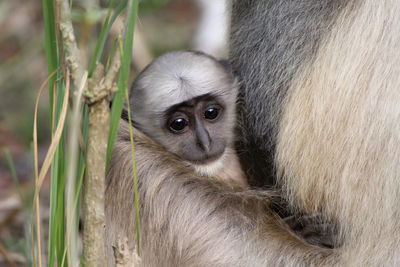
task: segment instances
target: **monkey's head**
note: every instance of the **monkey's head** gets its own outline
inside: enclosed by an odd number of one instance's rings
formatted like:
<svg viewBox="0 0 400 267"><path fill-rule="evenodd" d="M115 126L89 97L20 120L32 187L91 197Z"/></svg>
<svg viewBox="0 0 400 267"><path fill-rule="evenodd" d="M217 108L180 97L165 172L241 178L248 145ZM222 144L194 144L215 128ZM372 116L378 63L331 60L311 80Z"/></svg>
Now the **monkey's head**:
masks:
<svg viewBox="0 0 400 267"><path fill-rule="evenodd" d="M139 129L162 145L169 151L176 154L190 164L200 169L204 166L215 168L221 160L226 152L228 147L232 146L235 117L236 96L238 87L237 82L232 73L229 65L203 53L191 51L178 51L165 54L156 59L139 74L131 89L130 103L134 121Z"/></svg>

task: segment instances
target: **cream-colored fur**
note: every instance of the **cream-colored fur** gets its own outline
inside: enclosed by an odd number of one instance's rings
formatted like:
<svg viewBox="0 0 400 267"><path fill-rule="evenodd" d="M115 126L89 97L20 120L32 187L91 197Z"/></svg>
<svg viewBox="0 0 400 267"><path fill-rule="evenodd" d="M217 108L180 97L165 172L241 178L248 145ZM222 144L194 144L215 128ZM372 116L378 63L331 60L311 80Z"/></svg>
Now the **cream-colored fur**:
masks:
<svg viewBox="0 0 400 267"><path fill-rule="evenodd" d="M235 151L231 148L227 147L223 155L219 159L214 162L208 164L196 165L191 164L193 163L188 163L188 165L194 168L197 173L210 179L216 179L220 181L226 182L234 187L241 187L245 188L248 187L247 183L246 178L241 168L239 160Z"/></svg>
<svg viewBox="0 0 400 267"><path fill-rule="evenodd" d="M344 245L340 250L342 261L340 265L353 266L371 265L376 266L400 266L400 1L392 0L366 0L358 2L356 7L349 6L338 18L327 38L322 43L314 62L300 74L290 90L280 127L276 157L281 181L292 204L310 213L322 211L328 219L334 219L340 222L339 234Z"/></svg>

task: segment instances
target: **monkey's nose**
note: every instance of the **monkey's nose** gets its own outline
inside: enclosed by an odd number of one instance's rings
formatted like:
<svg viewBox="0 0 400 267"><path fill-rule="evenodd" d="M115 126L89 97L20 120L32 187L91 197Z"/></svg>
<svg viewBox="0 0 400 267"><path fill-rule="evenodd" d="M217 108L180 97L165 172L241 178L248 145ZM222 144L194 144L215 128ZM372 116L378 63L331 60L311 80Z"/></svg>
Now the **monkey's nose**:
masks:
<svg viewBox="0 0 400 267"><path fill-rule="evenodd" d="M197 127L196 132L197 141L197 145L206 153L210 152L211 148L211 140L209 134L205 128L203 127Z"/></svg>
<svg viewBox="0 0 400 267"><path fill-rule="evenodd" d="M198 145L205 153L209 153L211 149L210 143L199 142Z"/></svg>
<svg viewBox="0 0 400 267"><path fill-rule="evenodd" d="M207 137L203 138L198 138L198 145L205 153L209 153L211 149L211 143L209 138Z"/></svg>

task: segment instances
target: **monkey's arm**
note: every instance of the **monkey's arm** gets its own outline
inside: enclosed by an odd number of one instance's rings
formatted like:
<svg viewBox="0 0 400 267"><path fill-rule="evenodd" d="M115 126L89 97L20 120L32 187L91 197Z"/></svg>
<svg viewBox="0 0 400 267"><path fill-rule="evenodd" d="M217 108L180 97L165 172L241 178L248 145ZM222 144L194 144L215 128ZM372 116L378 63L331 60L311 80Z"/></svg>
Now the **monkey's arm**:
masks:
<svg viewBox="0 0 400 267"><path fill-rule="evenodd" d="M220 184L198 177L189 169L181 165L179 160L139 132L135 131L136 166L138 171L141 233L141 255L145 266L264 266L281 264L300 265L334 264L333 250L327 250L310 246L296 237L278 217L269 209L269 197L266 193L250 191L234 192ZM118 139L115 146L108 176L106 195L106 214L108 242L113 243L116 236L127 235L133 245L136 238L131 155L129 138L126 122L121 122Z"/></svg>

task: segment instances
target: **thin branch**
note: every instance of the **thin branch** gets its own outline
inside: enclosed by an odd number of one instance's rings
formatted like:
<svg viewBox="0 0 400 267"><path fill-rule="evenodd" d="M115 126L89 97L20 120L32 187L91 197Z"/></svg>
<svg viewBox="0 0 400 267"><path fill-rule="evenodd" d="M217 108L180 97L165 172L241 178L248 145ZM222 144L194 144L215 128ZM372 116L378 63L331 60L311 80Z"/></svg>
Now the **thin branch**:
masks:
<svg viewBox="0 0 400 267"><path fill-rule="evenodd" d="M65 58L69 68L75 88L79 88L79 87L83 73L82 63L79 60L79 51L77 45L72 23L71 18L71 14L69 4L69 0L56 0L58 10L59 18L59 25L62 36L65 53Z"/></svg>
<svg viewBox="0 0 400 267"><path fill-rule="evenodd" d="M104 68L101 63L98 63L92 77L89 81L88 88L89 93L86 94L86 102L90 103L89 110L89 123L86 165L86 178L84 182L83 222L84 230L83 237L84 259L84 266L101 266L103 261L103 256L105 255L104 244L104 203L105 181L105 165L109 127L110 119L108 99L106 99L107 91L104 86L104 75L103 77Z"/></svg>
<svg viewBox="0 0 400 267"><path fill-rule="evenodd" d="M117 48L114 53L111 63L106 75L105 80L105 87L111 89L113 92L118 89L114 86L114 83L118 75L121 64L121 56L120 49ZM118 37L119 41L121 39L121 35L119 35Z"/></svg>

